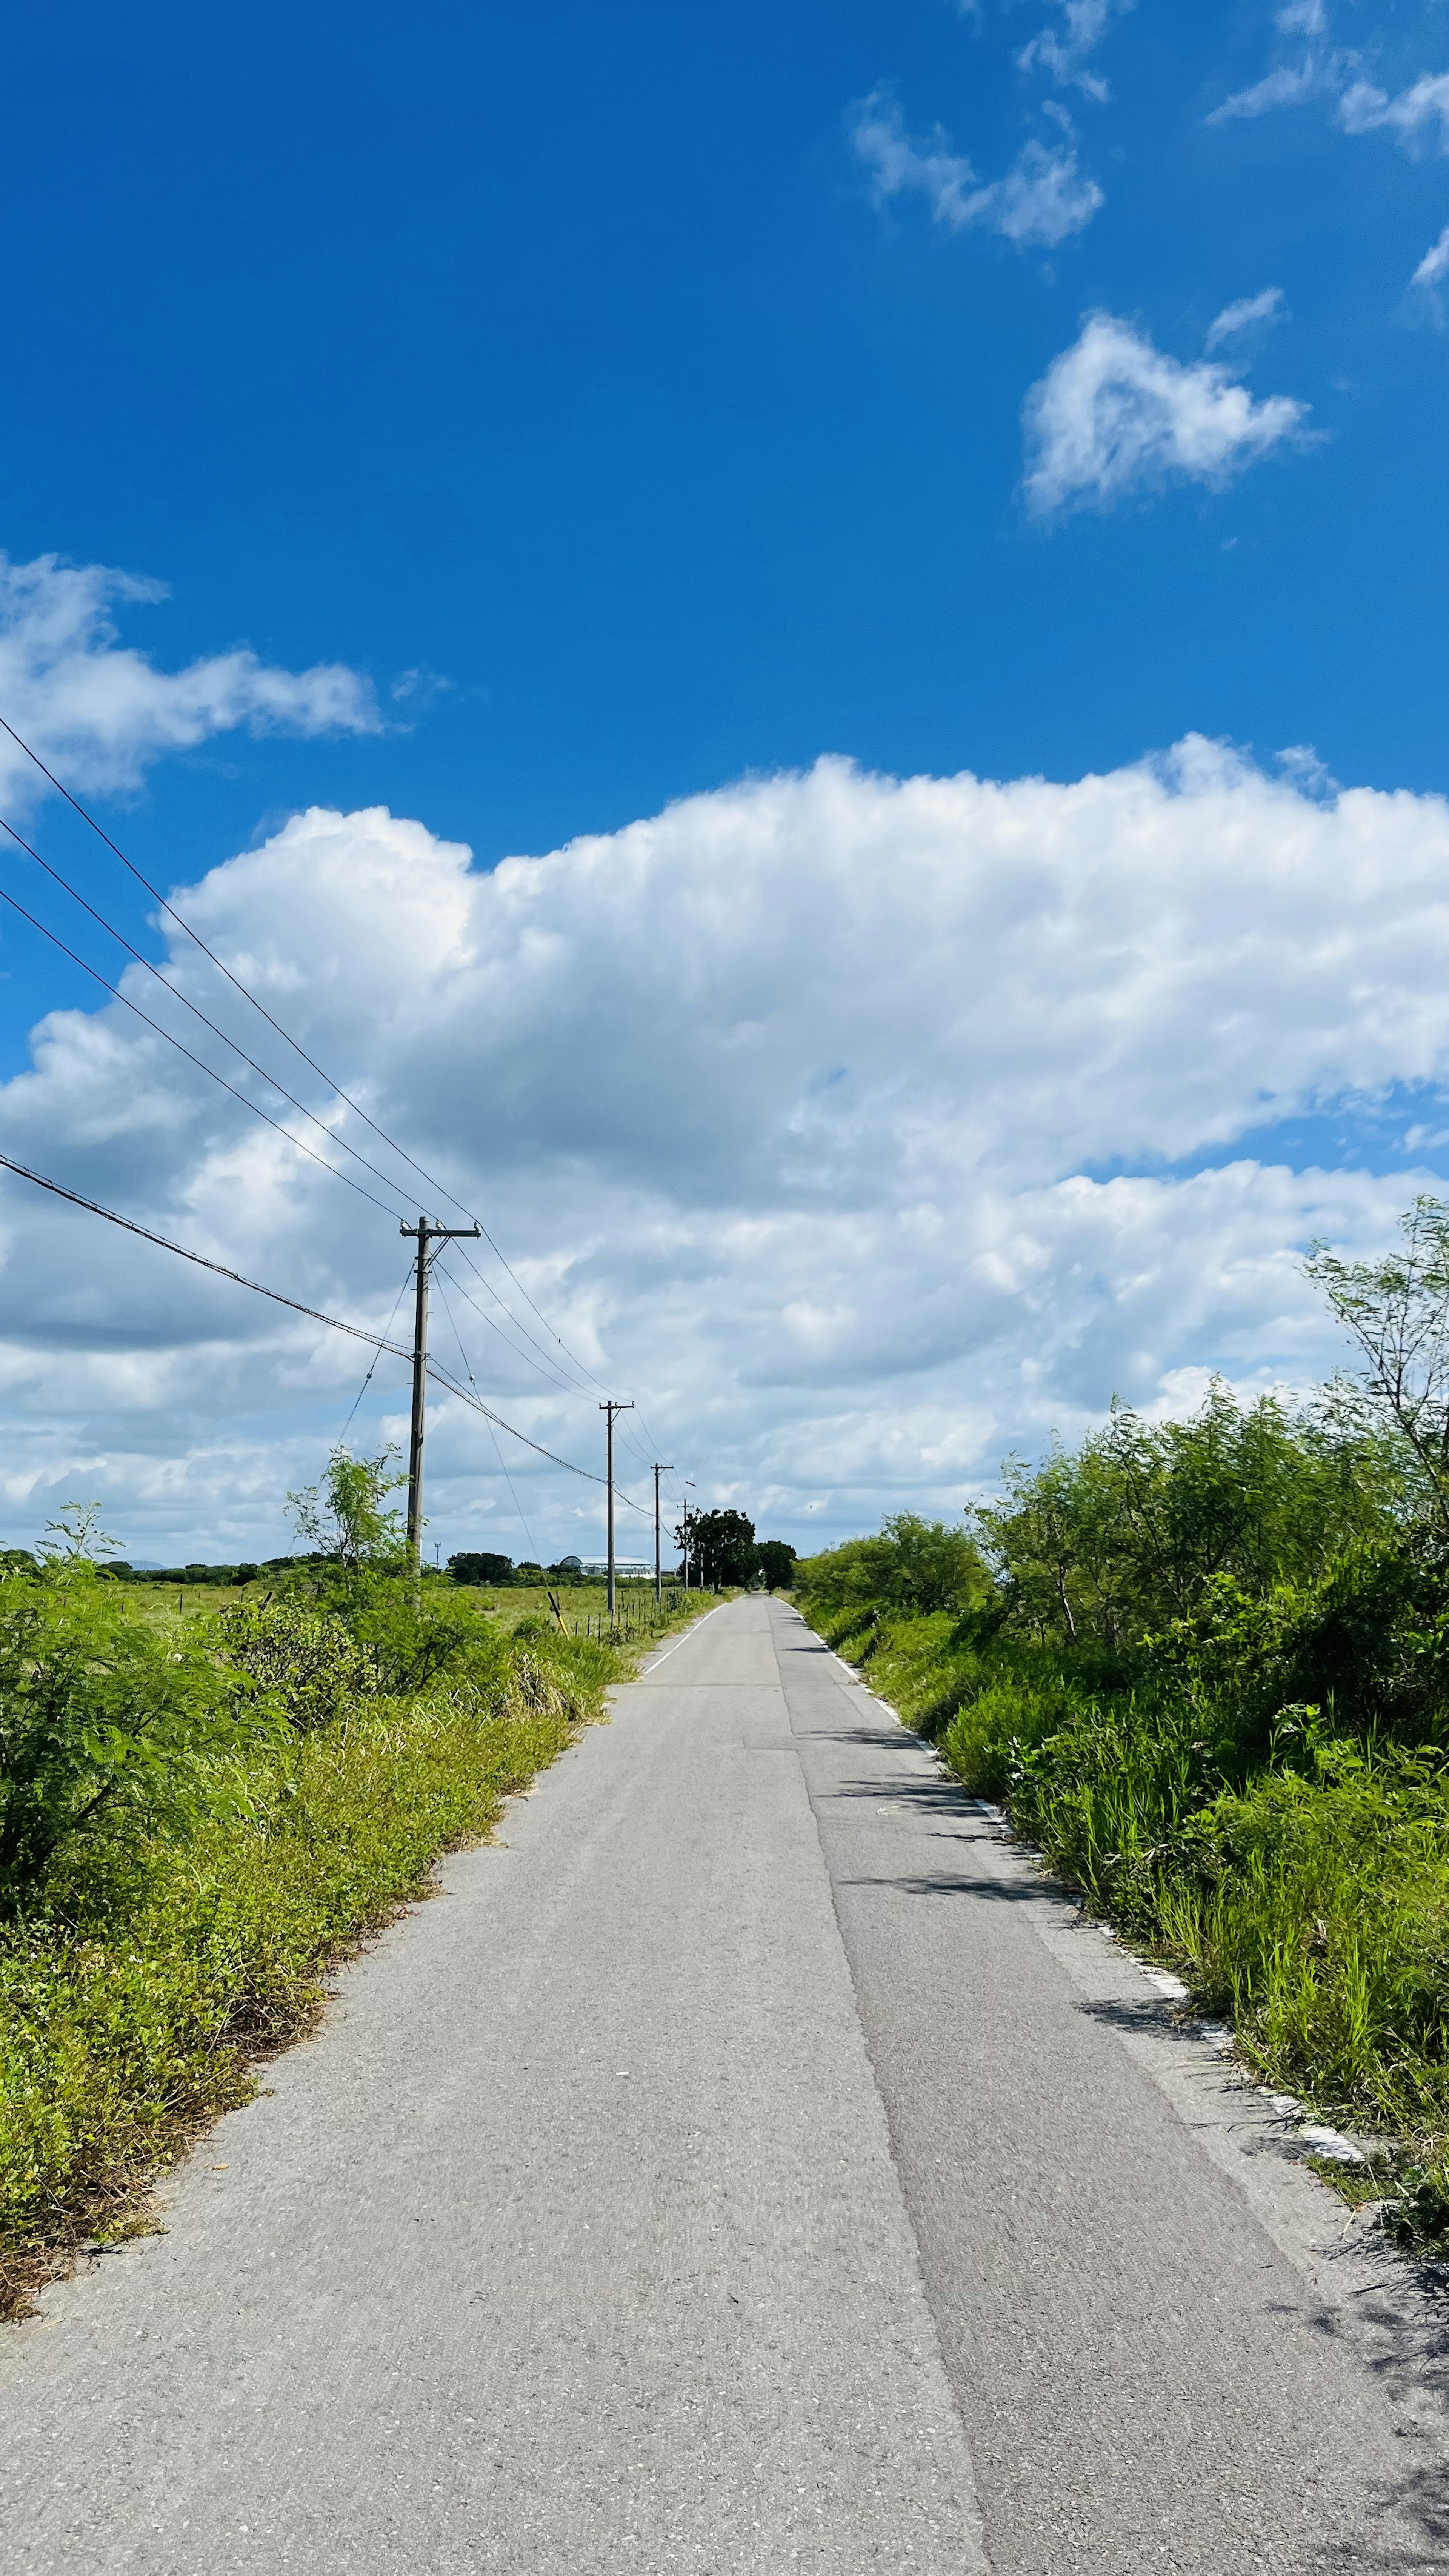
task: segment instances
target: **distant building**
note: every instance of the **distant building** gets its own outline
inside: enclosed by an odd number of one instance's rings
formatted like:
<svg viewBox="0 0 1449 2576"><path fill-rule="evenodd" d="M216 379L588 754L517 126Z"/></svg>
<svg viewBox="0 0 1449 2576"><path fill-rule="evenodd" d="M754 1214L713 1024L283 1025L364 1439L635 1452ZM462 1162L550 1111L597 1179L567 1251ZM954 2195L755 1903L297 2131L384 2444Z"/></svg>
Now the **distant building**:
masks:
<svg viewBox="0 0 1449 2576"><path fill-rule="evenodd" d="M617 1579L653 1578L654 1568L652 1560L639 1560L615 1556L615 1573ZM606 1556L574 1560L584 1574L596 1577L607 1577L608 1561Z"/></svg>

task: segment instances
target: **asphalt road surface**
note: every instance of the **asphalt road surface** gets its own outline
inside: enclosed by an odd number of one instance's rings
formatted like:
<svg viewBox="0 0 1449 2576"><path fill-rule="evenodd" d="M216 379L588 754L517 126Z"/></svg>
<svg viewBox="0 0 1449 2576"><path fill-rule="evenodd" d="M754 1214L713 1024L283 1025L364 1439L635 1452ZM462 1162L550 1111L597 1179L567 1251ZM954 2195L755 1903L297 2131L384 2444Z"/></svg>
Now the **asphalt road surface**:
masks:
<svg viewBox="0 0 1449 2576"><path fill-rule="evenodd" d="M268 2097L223 2122L166 2191L165 2232L97 2259L47 2293L41 2318L0 2333L0 2555L8 2576L272 2576L565 2576L867 2576L1116 2576L1390 2572L1449 2568L1444 2313L1301 2166L1292 2121L1227 2071L1211 2039L1182 2030L1142 1971L1070 1907L781 1602L723 1606L665 1653L503 1823L502 1843L449 1861L442 1887L345 1973L320 2034L275 2063Z"/></svg>

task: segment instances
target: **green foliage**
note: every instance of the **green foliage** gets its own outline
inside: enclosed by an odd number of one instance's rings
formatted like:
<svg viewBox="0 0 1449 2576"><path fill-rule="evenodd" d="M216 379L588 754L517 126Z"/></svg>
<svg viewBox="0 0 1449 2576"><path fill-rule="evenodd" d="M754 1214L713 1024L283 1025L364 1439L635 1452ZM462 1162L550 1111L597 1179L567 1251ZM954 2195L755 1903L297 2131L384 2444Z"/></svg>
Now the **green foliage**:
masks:
<svg viewBox="0 0 1449 2576"><path fill-rule="evenodd" d="M100 1559L113 1558L119 1554L119 1543L100 1530L100 1505L91 1502L63 1504L58 1518L47 1523L37 1553L42 1565L63 1566L93 1565Z"/></svg>
<svg viewBox="0 0 1449 2576"><path fill-rule="evenodd" d="M510 1583L513 1578L513 1562L508 1556L494 1553L464 1551L453 1554L448 1561L448 1572L457 1584L465 1586L496 1586Z"/></svg>
<svg viewBox="0 0 1449 2576"><path fill-rule="evenodd" d="M178 1829L192 1820L205 1795L207 1770L236 1748L246 1728L237 1678L221 1670L205 1646L185 1637L161 1634L128 1616L120 1589L103 1581L78 1549L58 1550L38 1578L12 1573L0 1577L0 1911L14 1911L35 1893L60 1848L79 1835L132 1835L148 1828Z"/></svg>
<svg viewBox="0 0 1449 2576"><path fill-rule="evenodd" d="M753 1573L762 1578L767 1590L788 1589L792 1586L797 1558L795 1549L786 1542L768 1540L756 1542Z"/></svg>
<svg viewBox="0 0 1449 2576"><path fill-rule="evenodd" d="M948 1609L961 1613L986 1605L992 1592L980 1550L967 1532L908 1512L887 1517L878 1536L855 1540L797 1564L794 1585L812 1608L835 1614L857 1606L864 1612L876 1606L922 1614Z"/></svg>
<svg viewBox="0 0 1449 2576"><path fill-rule="evenodd" d="M730 1588L748 1586L754 1575L757 1557L754 1523L744 1514L731 1508L691 1514L688 1526L688 1546L691 1581L706 1588ZM676 1544L684 1545L683 1525L676 1532Z"/></svg>
<svg viewBox="0 0 1449 2576"><path fill-rule="evenodd" d="M1379 1263L1347 1263L1322 1242L1315 1244L1305 1269L1359 1347L1366 1365L1362 1393L1368 1407L1408 1446L1424 1479L1430 1509L1441 1526L1449 1525L1449 1204L1421 1194L1402 1220L1403 1250Z"/></svg>
<svg viewBox="0 0 1449 2576"><path fill-rule="evenodd" d="M386 1496L407 1482L396 1450L390 1447L373 1458L355 1458L341 1445L332 1450L322 1483L287 1496L297 1532L327 1556L334 1557L347 1573L397 1562L403 1554L404 1543L399 1513L387 1506Z"/></svg>
<svg viewBox="0 0 1449 2576"><path fill-rule="evenodd" d="M1195 1418L1151 1425L1126 1408L1114 1408L1107 1427L1070 1453L1056 1445L1035 1470L1009 1459L1003 1471L1005 1501L977 1510L976 1526L998 1586L1001 1619L1037 1640L1121 1650L1194 1611L1205 1583L1226 1576L1253 1594L1274 1583L1310 1582L1349 1547L1395 1538L1405 1525L1414 1479L1401 1442L1366 1423L1341 1389L1331 1389L1313 1406L1291 1411L1273 1396L1241 1409L1216 1381Z"/></svg>
<svg viewBox="0 0 1449 2576"><path fill-rule="evenodd" d="M304 1732L340 1719L355 1699L376 1687L375 1667L343 1621L331 1613L294 1600L242 1603L222 1612L218 1630L229 1658L286 1717L291 1726Z"/></svg>
<svg viewBox="0 0 1449 2576"><path fill-rule="evenodd" d="M389 1575L365 1568L334 1598L337 1612L369 1664L374 1688L386 1694L405 1695L421 1691L444 1674L493 1662L499 1650L496 1631L470 1602L454 1595L446 1585L417 1584L410 1575Z"/></svg>

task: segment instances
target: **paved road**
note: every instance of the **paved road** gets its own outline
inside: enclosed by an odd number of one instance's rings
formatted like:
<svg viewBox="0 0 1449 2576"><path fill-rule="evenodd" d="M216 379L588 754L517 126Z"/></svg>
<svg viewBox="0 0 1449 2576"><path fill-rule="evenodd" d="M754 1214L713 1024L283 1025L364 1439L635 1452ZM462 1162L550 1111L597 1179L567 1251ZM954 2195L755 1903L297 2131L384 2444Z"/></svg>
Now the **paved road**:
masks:
<svg viewBox="0 0 1449 2576"><path fill-rule="evenodd" d="M167 2233L111 2254L48 2294L42 2319L0 2335L0 2534L10 2576L271 2576L564 2576L867 2576L1122 2576L1440 2570L1449 2562L1444 2333L1326 2193L1286 2159L1283 2120L1228 2083L1208 2043L1174 2031L1148 1981L1065 1904L781 1603L727 1606L677 1643L506 1819L503 1844L448 1863L443 1888L347 1973L323 2031L276 2064L270 2097L226 2120L168 2192Z"/></svg>

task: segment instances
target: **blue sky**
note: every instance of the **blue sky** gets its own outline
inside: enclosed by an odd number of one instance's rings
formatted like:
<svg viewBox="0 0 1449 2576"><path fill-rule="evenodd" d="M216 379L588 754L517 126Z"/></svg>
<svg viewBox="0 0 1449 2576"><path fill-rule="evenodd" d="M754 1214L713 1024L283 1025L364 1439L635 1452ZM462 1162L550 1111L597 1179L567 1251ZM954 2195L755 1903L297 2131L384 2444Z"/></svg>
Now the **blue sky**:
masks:
<svg viewBox="0 0 1449 2576"><path fill-rule="evenodd" d="M967 16L944 0L731 8L499 6L391 10L70 10L16 32L6 179L9 551L118 563L170 583L174 598L130 630L168 662L240 637L289 666L342 657L389 684L421 667L450 683L406 738L281 749L155 779L153 834L218 855L299 796L392 801L493 856L616 824L726 776L837 750L887 768L1077 775L1199 729L1263 747L1312 740L1337 776L1384 785L1444 784L1445 338L1405 323L1404 287L1449 213L1443 154L1340 130L1326 98L1213 126L1211 110L1295 50L1264 8L1142 5L1111 20L1089 66L1112 90L1102 103L1015 59L1059 10L1025 1ZM1246 346L1254 388L1310 402L1323 445L1233 480L1042 531L1020 509L1021 401L1093 306L1132 318L1172 355L1195 359L1216 313L1277 284L1289 316ZM920 196L877 210L847 134L851 104L888 82L913 134L937 126L989 177L1066 109L1105 203L1084 229L1051 251L939 226ZM1387 92L1449 63L1449 25L1436 6L1339 8L1342 41L1370 49Z"/></svg>
<svg viewBox="0 0 1449 2576"><path fill-rule="evenodd" d="M1315 813L1338 781L1426 799L1445 787L1445 259L1432 263L1449 218L1449 12L1425 5L1111 6L1108 0L904 0L704 10L530 5L209 13L78 7L14 30L5 193L6 507L0 540L12 561L119 567L168 595L111 602L120 641L171 674L241 644L284 675L336 664L357 677L352 717L257 732L218 717L190 747L90 771L110 822L159 882L192 883L308 806L387 807L493 866L830 753L883 773L1074 781L1204 735L1255 757L1311 744L1325 770L1290 772ZM1259 1162L1389 1175L1439 1151L1434 1051L1361 1082L1318 1073L1216 1133L1083 1140L1088 1175ZM5 930L4 1071L23 1069L39 1014L96 997L38 941ZM30 808L42 845L159 956L144 904L53 804ZM1067 471L1095 350L1127 396L1139 446ZM1200 1355L1162 1345L1143 1394ZM841 1506L845 1519L896 1489L878 1476ZM175 1173L154 1204L188 1203Z"/></svg>

